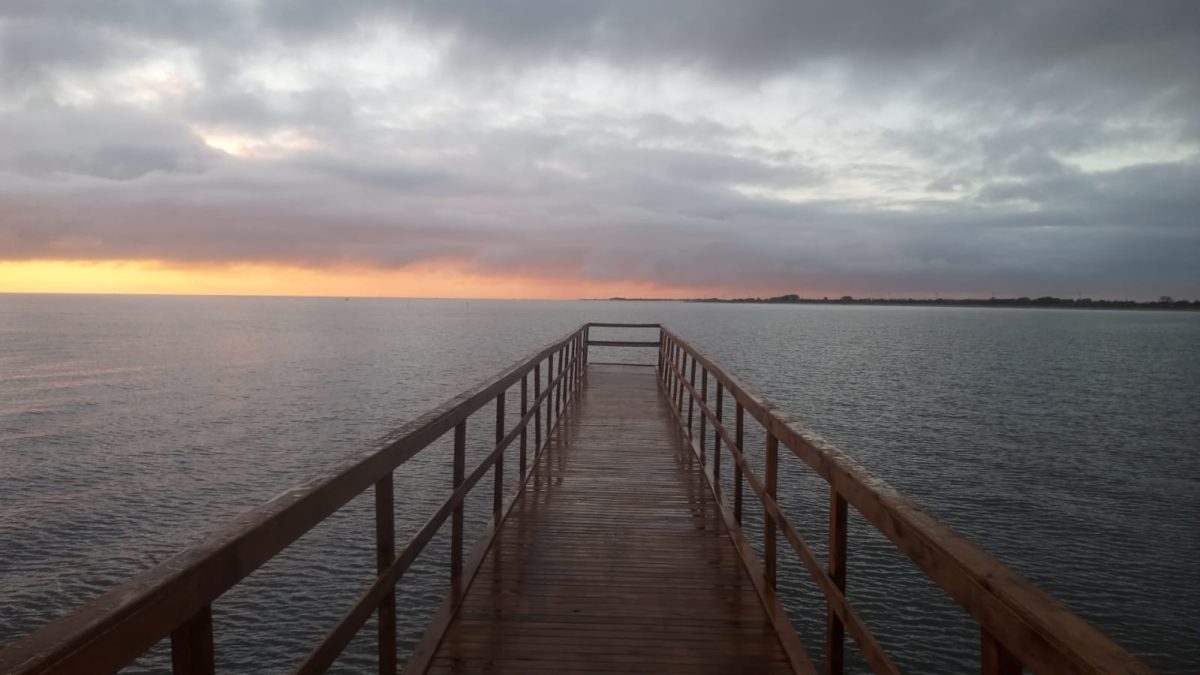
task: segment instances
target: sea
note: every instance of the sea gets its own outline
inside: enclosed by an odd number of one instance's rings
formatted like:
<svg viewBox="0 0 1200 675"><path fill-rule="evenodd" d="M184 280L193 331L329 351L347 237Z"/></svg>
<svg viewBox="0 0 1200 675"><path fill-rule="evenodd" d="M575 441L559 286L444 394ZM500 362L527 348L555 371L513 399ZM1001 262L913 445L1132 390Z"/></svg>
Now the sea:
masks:
<svg viewBox="0 0 1200 675"><path fill-rule="evenodd" d="M0 295L0 645L6 644L183 549L236 516L321 473L403 424L588 321L661 322L687 339L772 402L1163 673L1200 673L1200 312L1049 309L774 305L612 301L526 301L63 295ZM321 525L214 603L218 670L242 673L289 672L367 586L375 568L370 492ZM919 673L978 673L979 632L969 617L853 511L849 529L848 597L902 670ZM449 444L439 441L396 473L397 536L403 544L450 492ZM398 594L401 654L411 650L446 591L447 534L441 534L401 582ZM801 460L783 454L779 502L819 553L824 550L829 491ZM814 658L820 660L825 610L820 594L785 545L778 583L787 609ZM370 622L333 669L348 673L372 670L375 628ZM129 668L129 672L169 672L169 650L162 643ZM594 350L592 360L654 360L654 350ZM468 500L468 523L476 532L488 514L490 490ZM486 419L468 430L474 458L484 451L491 429ZM593 336L653 341L655 330L596 331ZM749 509L745 529L761 548L761 510ZM761 433L747 440L753 461L761 461ZM861 661L851 659L850 672L867 671Z"/></svg>

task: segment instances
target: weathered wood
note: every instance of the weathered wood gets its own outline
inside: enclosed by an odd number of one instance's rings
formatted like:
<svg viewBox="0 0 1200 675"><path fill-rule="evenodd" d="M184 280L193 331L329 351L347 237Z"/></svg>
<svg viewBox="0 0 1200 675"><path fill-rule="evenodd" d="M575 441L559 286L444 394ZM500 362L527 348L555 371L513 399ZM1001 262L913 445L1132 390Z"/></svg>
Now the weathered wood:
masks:
<svg viewBox="0 0 1200 675"><path fill-rule="evenodd" d="M395 559L394 500L393 474L389 473L375 484L375 506L377 574L384 574ZM396 602L394 590L383 596L377 609L378 668L380 675L394 675L397 670Z"/></svg>
<svg viewBox="0 0 1200 675"><path fill-rule="evenodd" d="M848 510L846 501L831 487L827 574L837 588L844 596L846 585L846 561ZM826 675L841 675L844 671L844 625L836 610L832 601L828 601L827 614L826 647Z"/></svg>
<svg viewBox="0 0 1200 675"><path fill-rule="evenodd" d="M172 666L174 675L212 675L215 670L215 655L211 606L205 606L171 633Z"/></svg>
<svg viewBox="0 0 1200 675"><path fill-rule="evenodd" d="M658 323L616 323L594 322L588 322L585 327L627 328L657 328L661 329L662 325Z"/></svg>

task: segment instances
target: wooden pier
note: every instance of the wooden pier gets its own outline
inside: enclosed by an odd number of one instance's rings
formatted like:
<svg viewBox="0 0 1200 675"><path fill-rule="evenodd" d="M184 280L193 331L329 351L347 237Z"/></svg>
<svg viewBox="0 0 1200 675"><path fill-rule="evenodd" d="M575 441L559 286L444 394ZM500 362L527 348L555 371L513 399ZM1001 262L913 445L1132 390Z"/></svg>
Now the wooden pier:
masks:
<svg viewBox="0 0 1200 675"><path fill-rule="evenodd" d="M696 460L675 422L652 369L604 365L591 367L572 421L558 428L529 485L509 515L444 635L433 630L415 654L414 670L420 671L428 653L433 673L567 671L730 673L792 672L786 651L735 548Z"/></svg>
<svg viewBox="0 0 1200 675"><path fill-rule="evenodd" d="M980 670L986 675L1014 675L1026 668L1037 673L1150 673L1146 666L982 550L963 539L832 447L815 438L674 333L656 324L592 324L587 325L408 425L325 474L251 511L207 539L0 651L0 673L114 672L169 636L174 673L211 673L215 671L212 607L221 595L359 494L374 490L377 576L312 651L278 667L311 674L327 670L372 615L376 615L378 666L380 674L508 672L816 673L775 592L780 548L797 556L825 597L825 642L810 646L829 675L843 673L845 636L877 674L899 672L846 597L847 512L854 507L980 624ZM449 593L405 665L397 653L395 586L437 532L450 523ZM399 549L394 535L393 475L405 462L447 434L453 436L452 494ZM828 556L820 561L775 501L782 449L822 477L829 486ZM464 505L467 494L487 481L492 484L491 519L470 552L464 552ZM588 363L589 346L657 349L655 366ZM482 410L496 442L478 465L466 467L466 427ZM743 500L756 499L764 514L761 561L741 529ZM657 330L656 341L592 340L592 328ZM748 424L759 424L766 438L761 468L753 466L742 450ZM518 453L516 488L506 488L504 454ZM732 477L733 495L722 491L722 471Z"/></svg>

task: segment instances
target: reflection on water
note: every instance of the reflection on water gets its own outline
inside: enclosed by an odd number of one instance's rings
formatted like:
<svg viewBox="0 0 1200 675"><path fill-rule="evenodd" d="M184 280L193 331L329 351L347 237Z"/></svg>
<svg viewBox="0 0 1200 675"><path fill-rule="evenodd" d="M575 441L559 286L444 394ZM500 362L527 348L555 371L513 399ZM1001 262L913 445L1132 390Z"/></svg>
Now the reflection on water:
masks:
<svg viewBox="0 0 1200 675"><path fill-rule="evenodd" d="M1187 313L615 303L42 296L0 296L0 627L0 642L7 642L195 541L205 531L278 493L586 320L664 321L784 408L1164 672L1190 672L1200 660L1200 593L1194 585L1200 539L1200 315ZM219 666L243 673L286 670L340 615L374 573L370 495L323 524L216 604ZM974 671L978 636L959 611L862 521L851 517L849 596L903 668L917 672ZM410 536L449 491L449 451L442 442L397 474L397 536ZM400 587L403 646L409 647L444 591L447 541L439 537ZM819 549L824 536L827 492L794 458L781 468L781 502ZM820 645L823 607L799 565L785 557L779 583L808 643ZM371 663L371 625L338 666L353 672ZM473 527L482 524L491 495L470 501ZM747 509L747 531L754 533L762 514ZM159 670L165 662L152 654L138 668ZM750 431L750 456L761 455L761 437ZM479 453L489 434L476 430L470 440ZM594 353L598 361L629 357Z"/></svg>

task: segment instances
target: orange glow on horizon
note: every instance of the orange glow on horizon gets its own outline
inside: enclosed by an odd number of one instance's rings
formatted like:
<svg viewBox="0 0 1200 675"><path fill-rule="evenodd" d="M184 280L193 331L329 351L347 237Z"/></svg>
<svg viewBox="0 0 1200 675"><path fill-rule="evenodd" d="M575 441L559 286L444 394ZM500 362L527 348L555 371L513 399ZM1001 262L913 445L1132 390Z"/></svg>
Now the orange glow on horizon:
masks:
<svg viewBox="0 0 1200 675"><path fill-rule="evenodd" d="M674 287L642 282L544 278L522 275L501 276L475 272L455 263L423 263L400 269L355 268L351 267L311 268L255 263L220 265L181 265L152 260L102 261L0 261L0 292L201 295L244 295L514 299L569 299L623 297L683 298L732 295L728 289Z"/></svg>

